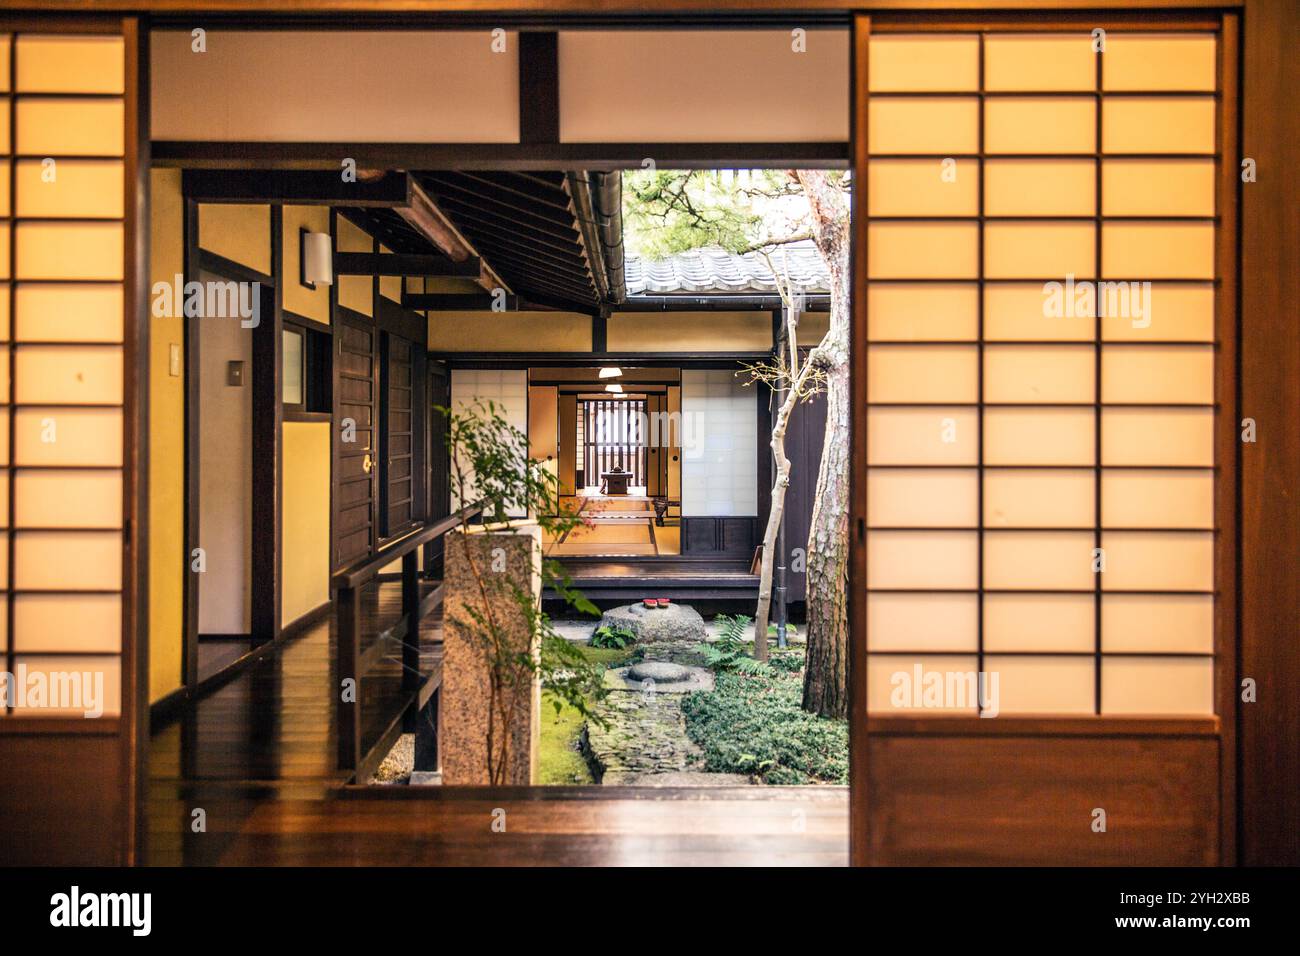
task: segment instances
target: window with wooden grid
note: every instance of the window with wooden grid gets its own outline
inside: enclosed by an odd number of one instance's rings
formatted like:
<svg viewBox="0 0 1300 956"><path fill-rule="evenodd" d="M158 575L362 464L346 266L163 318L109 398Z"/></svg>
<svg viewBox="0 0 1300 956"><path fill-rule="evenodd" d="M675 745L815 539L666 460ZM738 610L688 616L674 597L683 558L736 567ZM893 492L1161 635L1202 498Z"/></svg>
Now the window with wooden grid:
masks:
<svg viewBox="0 0 1300 956"><path fill-rule="evenodd" d="M582 471L589 487L599 487L602 474L615 470L631 473L630 485L638 487L646 486L646 437L642 432L646 418L646 401L644 397L629 396L617 399L579 397L580 442L584 452Z"/></svg>
<svg viewBox="0 0 1300 956"><path fill-rule="evenodd" d="M997 32L874 36L869 44L867 274L857 291L867 296L867 585L869 708L878 714L936 706L899 690L927 673L997 673L1000 714L1204 714L1213 713L1215 501L1217 50L1214 34L1142 34L1109 32L1102 53L1090 33L1015 34ZM975 714L980 703L947 697L938 707Z"/></svg>

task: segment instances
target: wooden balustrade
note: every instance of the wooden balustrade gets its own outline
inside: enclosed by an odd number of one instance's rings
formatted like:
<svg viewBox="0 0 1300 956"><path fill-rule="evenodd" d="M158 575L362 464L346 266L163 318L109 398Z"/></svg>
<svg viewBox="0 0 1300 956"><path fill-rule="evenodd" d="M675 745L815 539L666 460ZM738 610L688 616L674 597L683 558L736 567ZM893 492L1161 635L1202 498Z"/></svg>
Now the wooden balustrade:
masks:
<svg viewBox="0 0 1300 956"><path fill-rule="evenodd" d="M420 671L420 620L443 600L442 584L421 596L418 560L420 549L482 513L482 502L440 520L436 520L380 548L376 553L334 574L331 584L335 590L337 686L340 702L337 712L338 768L355 776L357 782L366 782L401 732L404 718L413 709L417 714L437 694L440 674L422 675ZM401 697L391 709L394 713L381 715L379 733L369 742L363 739L363 680L392 650L395 641L401 643ZM382 570L400 560L401 615L391 627L377 631L372 641L365 643L367 619L363 611L362 590L380 579ZM344 681L353 680L350 696L343 695ZM369 622L373 630L381 627L376 617Z"/></svg>

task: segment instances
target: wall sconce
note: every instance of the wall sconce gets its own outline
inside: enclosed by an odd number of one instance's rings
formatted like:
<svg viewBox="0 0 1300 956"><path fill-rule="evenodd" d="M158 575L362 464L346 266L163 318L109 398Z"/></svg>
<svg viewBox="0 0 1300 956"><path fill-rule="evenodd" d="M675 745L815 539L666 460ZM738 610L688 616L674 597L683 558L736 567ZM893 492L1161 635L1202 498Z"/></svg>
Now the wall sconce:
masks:
<svg viewBox="0 0 1300 956"><path fill-rule="evenodd" d="M326 233L315 233L303 228L300 232L300 283L306 287L314 289L319 285L328 286L332 284L333 278L331 237Z"/></svg>
<svg viewBox="0 0 1300 956"><path fill-rule="evenodd" d="M612 367L600 368L599 375L600 379L614 378L621 377L623 373L620 368Z"/></svg>

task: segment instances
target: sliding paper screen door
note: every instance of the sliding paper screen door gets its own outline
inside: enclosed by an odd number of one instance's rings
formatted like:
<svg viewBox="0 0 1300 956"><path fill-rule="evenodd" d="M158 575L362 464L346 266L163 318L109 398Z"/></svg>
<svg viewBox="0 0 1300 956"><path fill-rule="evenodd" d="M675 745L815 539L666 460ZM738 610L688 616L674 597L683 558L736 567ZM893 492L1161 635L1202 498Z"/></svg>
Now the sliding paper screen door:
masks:
<svg viewBox="0 0 1300 956"><path fill-rule="evenodd" d="M984 705L1005 714L1208 714L1213 712L1215 35L1111 35L1099 54L1090 34L973 34L873 36L870 54L867 313L868 567L869 701L873 713L929 708L978 712L981 702L949 694L937 702L899 691L898 671L996 672L998 697Z"/></svg>
<svg viewBox="0 0 1300 956"><path fill-rule="evenodd" d="M137 748L143 702L136 671L145 658L140 595L147 513L140 489L144 457L141 350L147 351L149 310L139 238L144 196L140 168L138 21L47 18L0 23L0 370L0 670L11 691L0 708L0 817L9 822L3 854L12 864L120 864L132 862L139 837ZM161 557L180 564L181 554Z"/></svg>
<svg viewBox="0 0 1300 956"><path fill-rule="evenodd" d="M5 590L0 648L7 650L6 672L44 673L55 687L57 673L86 678L94 709L111 718L121 712L122 665L124 373L124 41L120 35L21 34L5 38L5 152L0 211L0 277L4 282L5 375L0 489L6 521L0 575ZM57 701L15 700L9 712L20 717L82 716L85 693Z"/></svg>
<svg viewBox="0 0 1300 956"><path fill-rule="evenodd" d="M1018 28L1012 18L979 30L945 32L898 17L873 19L869 40L858 40L858 123L855 300L856 471L859 478L855 629L867 743L855 749L855 861L884 863L1209 863L1231 842L1234 393L1231 233L1220 233L1225 206L1234 210L1233 171L1217 167L1229 122L1221 23L1119 26L1101 33Z"/></svg>

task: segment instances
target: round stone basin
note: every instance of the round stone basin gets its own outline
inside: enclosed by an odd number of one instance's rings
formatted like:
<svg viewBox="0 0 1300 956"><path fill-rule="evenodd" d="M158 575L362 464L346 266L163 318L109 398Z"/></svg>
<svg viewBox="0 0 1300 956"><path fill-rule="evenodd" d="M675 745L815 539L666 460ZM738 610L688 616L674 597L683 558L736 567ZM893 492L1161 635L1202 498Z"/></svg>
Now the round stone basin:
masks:
<svg viewBox="0 0 1300 956"><path fill-rule="evenodd" d="M691 672L687 667L669 662L645 661L634 664L628 669L627 678L636 681L648 680L665 683L675 683L689 679Z"/></svg>

